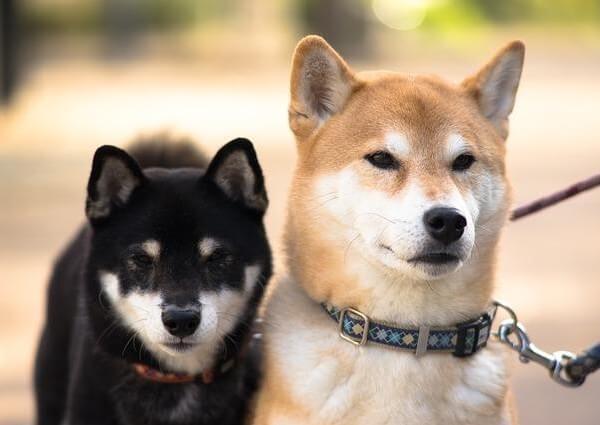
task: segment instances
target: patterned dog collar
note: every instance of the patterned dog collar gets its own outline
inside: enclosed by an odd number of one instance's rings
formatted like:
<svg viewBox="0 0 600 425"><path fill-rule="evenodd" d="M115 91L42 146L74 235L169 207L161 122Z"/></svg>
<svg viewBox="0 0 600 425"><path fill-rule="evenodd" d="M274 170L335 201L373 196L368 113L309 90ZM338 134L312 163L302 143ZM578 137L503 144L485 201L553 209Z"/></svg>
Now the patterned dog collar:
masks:
<svg viewBox="0 0 600 425"><path fill-rule="evenodd" d="M340 309L330 304L324 303L322 305L328 315L338 323L338 330L341 338L355 345L364 345L368 342L402 350L413 351L417 356L421 356L428 351L437 352L448 352L458 357L464 357L472 355L485 346L489 338L491 325L495 314L495 307L473 320L456 325L450 328L444 328L421 326L417 329L413 328L400 328L384 322L379 322L372 320L362 312L350 307Z"/></svg>

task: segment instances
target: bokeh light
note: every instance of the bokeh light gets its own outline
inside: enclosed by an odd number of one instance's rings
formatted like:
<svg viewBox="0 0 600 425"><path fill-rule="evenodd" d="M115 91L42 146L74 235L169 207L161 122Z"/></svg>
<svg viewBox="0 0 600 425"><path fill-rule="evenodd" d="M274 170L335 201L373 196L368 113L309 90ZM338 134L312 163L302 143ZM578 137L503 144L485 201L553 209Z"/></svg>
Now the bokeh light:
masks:
<svg viewBox="0 0 600 425"><path fill-rule="evenodd" d="M372 7L377 18L385 25L391 28L399 30L411 30L419 27L423 22L426 16L429 4L429 0L373 0Z"/></svg>

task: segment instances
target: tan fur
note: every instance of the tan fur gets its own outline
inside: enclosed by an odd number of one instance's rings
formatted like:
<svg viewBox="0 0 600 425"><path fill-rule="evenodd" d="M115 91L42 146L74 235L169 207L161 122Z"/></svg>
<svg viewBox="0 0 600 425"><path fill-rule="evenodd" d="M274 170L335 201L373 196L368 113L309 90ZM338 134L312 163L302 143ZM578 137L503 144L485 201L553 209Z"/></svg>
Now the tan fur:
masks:
<svg viewBox="0 0 600 425"><path fill-rule="evenodd" d="M511 42L478 73L456 86L435 77L411 76L388 72L355 73L323 39L311 35L298 43L293 62L290 111L290 126L297 138L299 157L290 194L286 237L289 277L280 282L266 310L266 376L259 396L254 424L369 424L386 423L419 424L497 424L510 422L505 402L507 372L500 349L492 345L471 358L460 360L449 355L427 354L422 358L373 345L357 348L337 337L336 325L321 310L318 303L328 301L339 307L351 306L376 319L409 326L449 326L477 316L489 305L493 289L496 245L509 207L510 194L504 163L508 115L512 110L523 58L523 44ZM348 222L346 215L354 213L351 203L340 209L340 193L320 193L319 187L335 187L334 182L347 175L361 192L381 194L382 199L397 200L417 186L428 202L442 202L452 192L478 205L474 249L461 269L432 282L379 263L375 257L364 254L366 243L353 225L364 217L357 215ZM362 158L375 151L386 150L386 137L391 133L407 140L408 154L397 153L401 168L393 171L376 169ZM450 171L451 158L447 158L448 137L457 133L477 160L469 172L461 175ZM471 378L490 367L490 380ZM375 223L381 211L368 211Z"/></svg>

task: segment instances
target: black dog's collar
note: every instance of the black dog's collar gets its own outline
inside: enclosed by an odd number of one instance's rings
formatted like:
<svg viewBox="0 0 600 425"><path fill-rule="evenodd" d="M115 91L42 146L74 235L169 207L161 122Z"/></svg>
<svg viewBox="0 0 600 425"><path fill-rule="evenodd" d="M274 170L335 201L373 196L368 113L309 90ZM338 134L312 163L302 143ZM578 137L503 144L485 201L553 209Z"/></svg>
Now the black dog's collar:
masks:
<svg viewBox="0 0 600 425"><path fill-rule="evenodd" d="M208 369L196 375L173 373L165 373L144 364L138 363L133 363L133 368L138 375L144 379L159 383L172 384L177 384L195 382L201 382L205 384L209 384L213 382L217 376L224 374L231 370L235 364L235 359L233 358L223 364L217 369Z"/></svg>
<svg viewBox="0 0 600 425"><path fill-rule="evenodd" d="M470 321L447 328L443 328L424 326L417 328L401 328L388 323L371 320L368 316L354 308L348 307L340 309L330 304L324 303L322 305L328 315L338 323L338 329L340 337L349 342L356 345L364 345L370 342L402 350L412 351L419 357L428 351L439 352L448 352L458 357L464 357L472 355L485 346L489 338L491 326L495 313L495 308Z"/></svg>

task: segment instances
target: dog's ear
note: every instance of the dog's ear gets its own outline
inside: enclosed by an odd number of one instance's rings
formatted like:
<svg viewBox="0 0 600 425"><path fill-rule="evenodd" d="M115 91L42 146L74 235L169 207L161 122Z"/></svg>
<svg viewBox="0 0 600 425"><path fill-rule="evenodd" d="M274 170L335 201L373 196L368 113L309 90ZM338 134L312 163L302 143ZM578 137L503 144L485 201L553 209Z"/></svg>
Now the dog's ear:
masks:
<svg viewBox="0 0 600 425"><path fill-rule="evenodd" d="M135 190L143 184L146 179L137 162L124 151L116 147L106 145L97 149L93 159L92 170L88 181L86 207L86 214L89 220L93 223L107 218L117 209L127 204Z"/></svg>
<svg viewBox="0 0 600 425"><path fill-rule="evenodd" d="M215 186L230 200L262 215L266 210L268 202L263 174L252 143L248 139L238 138L224 145L217 153L211 162L202 180Z"/></svg>
<svg viewBox="0 0 600 425"><path fill-rule="evenodd" d="M351 93L353 86L356 82L352 72L346 63L340 56L323 38L314 35L303 38L298 44L295 50L292 63L291 86L291 98L289 110L289 124L299 141L309 136L324 122L343 108Z"/></svg>
<svg viewBox="0 0 600 425"><path fill-rule="evenodd" d="M521 41L513 41L502 49L480 70L474 75L465 80L462 85L469 95L474 97L478 104L481 112L496 128L503 138L508 137L508 116L512 112L524 62L525 46Z"/></svg>

